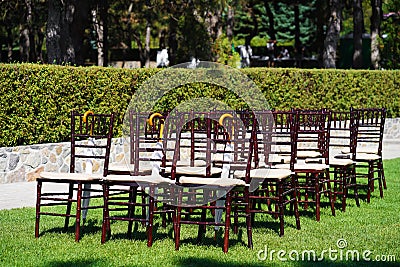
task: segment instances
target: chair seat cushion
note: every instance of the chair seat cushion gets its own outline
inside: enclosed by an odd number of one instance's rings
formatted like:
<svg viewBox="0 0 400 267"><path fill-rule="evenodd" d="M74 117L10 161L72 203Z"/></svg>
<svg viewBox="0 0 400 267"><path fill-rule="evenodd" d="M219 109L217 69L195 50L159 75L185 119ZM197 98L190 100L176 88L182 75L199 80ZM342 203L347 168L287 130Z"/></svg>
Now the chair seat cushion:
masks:
<svg viewBox="0 0 400 267"><path fill-rule="evenodd" d="M162 177L163 176L157 175L153 175L155 176L149 175L138 176L122 175L108 175L102 179L105 181L116 182L122 182L143 183L155 184L166 183L174 183L174 181L170 179Z"/></svg>
<svg viewBox="0 0 400 267"><path fill-rule="evenodd" d="M377 160L381 158L380 156L376 154L364 153L356 153L356 160Z"/></svg>
<svg viewBox="0 0 400 267"><path fill-rule="evenodd" d="M259 169L254 169L250 170L250 177L253 179L283 179L289 177L292 173L289 169L285 169L267 168L257 168ZM245 171L238 171L234 173L234 177L237 178L245 178Z"/></svg>
<svg viewBox="0 0 400 267"><path fill-rule="evenodd" d="M181 167L176 167L176 174L181 175L187 175L206 176L206 167L192 167L188 166L184 167L183 166ZM216 175L221 174L222 170L221 168L213 167L211 169L211 174L212 176ZM171 173L171 167L168 167L164 170L168 173Z"/></svg>
<svg viewBox="0 0 400 267"><path fill-rule="evenodd" d="M329 165L317 163L296 163L298 164L294 164L294 171L310 170L314 170L321 171L329 168ZM278 164L274 167L281 169L290 169L290 164Z"/></svg>
<svg viewBox="0 0 400 267"><path fill-rule="evenodd" d="M357 147L357 150L355 150L359 153L373 154L377 154L378 150L377 147L366 146L364 147ZM342 149L342 153L345 154L351 153L350 152L350 148L348 147L346 147Z"/></svg>
<svg viewBox="0 0 400 267"><path fill-rule="evenodd" d="M98 175L95 175L83 173L65 173L47 172L44 171L39 174L41 178L59 180L68 180L72 181L74 180L79 181L83 181L88 180L86 181L95 180L100 180L102 177Z"/></svg>
<svg viewBox="0 0 400 267"><path fill-rule="evenodd" d="M349 159L332 158L330 158L329 161L329 165L334 167L337 166L347 166L351 165L355 163L353 160Z"/></svg>
<svg viewBox="0 0 400 267"><path fill-rule="evenodd" d="M313 158L320 157L321 155L321 153L317 151L313 151L309 150L305 151L299 150L301 151L297 151L297 157L300 158Z"/></svg>
<svg viewBox="0 0 400 267"><path fill-rule="evenodd" d="M179 178L179 183L182 184L192 184L205 185L218 186L227 187L234 186L245 185L244 181L239 179L223 178L214 178L194 177L188 177L184 176Z"/></svg>
<svg viewBox="0 0 400 267"><path fill-rule="evenodd" d="M177 167L186 167L190 166L190 160L179 160L181 161L177 161ZM206 166L206 161L204 160L197 159L193 162L194 167L197 167Z"/></svg>
<svg viewBox="0 0 400 267"><path fill-rule="evenodd" d="M134 164L133 164L113 163L111 164L109 164L109 168L108 168L110 172L116 171L117 172L127 172L125 173L133 172L134 170ZM151 173L153 167L149 164L147 164L147 165L139 167L139 172L144 175L148 174L152 174Z"/></svg>
<svg viewBox="0 0 400 267"><path fill-rule="evenodd" d="M321 163L322 164L316 163L302 163L300 164L294 164L294 171L311 170L321 171L329 168L329 165L328 165Z"/></svg>

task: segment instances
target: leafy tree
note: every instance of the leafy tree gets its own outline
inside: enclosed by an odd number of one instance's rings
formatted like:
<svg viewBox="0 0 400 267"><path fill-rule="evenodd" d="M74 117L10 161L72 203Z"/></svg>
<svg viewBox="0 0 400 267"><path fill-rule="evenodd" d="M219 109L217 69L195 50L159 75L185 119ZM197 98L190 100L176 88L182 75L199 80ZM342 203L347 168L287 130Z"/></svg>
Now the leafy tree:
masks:
<svg viewBox="0 0 400 267"><path fill-rule="evenodd" d="M7 52L7 58L2 60L9 61L17 59L18 61L31 62L43 62L42 47L44 36L45 19L47 10L45 0L10 0L8 1L0 1L0 48L5 45ZM14 48L19 47L19 59L14 54L13 56Z"/></svg>

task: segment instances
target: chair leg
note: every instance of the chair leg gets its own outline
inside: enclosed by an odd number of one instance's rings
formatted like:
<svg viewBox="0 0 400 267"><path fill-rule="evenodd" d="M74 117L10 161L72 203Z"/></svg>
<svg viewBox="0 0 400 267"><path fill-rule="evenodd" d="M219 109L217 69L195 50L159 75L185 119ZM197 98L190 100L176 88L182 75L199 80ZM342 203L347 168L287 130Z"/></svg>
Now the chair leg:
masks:
<svg viewBox="0 0 400 267"><path fill-rule="evenodd" d="M356 176L355 176L356 174L354 169L354 173L352 179L353 177L353 181L352 183L354 187L354 192L356 203L356 204L359 208L360 206L358 191L358 186L356 182Z"/></svg>
<svg viewBox="0 0 400 267"><path fill-rule="evenodd" d="M326 181L326 185L328 193L328 197L330 202L332 216L335 216L335 204L333 199L331 187L330 178L329 170L328 169L325 173L326 177L325 176Z"/></svg>
<svg viewBox="0 0 400 267"><path fill-rule="evenodd" d="M385 189L386 191L387 187L384 171L382 159L381 158L378 162L378 166L379 174L382 180L384 189Z"/></svg>
<svg viewBox="0 0 400 267"><path fill-rule="evenodd" d="M316 212L316 221L320 221L320 195L319 174L316 174L315 177L315 182L314 186L315 194Z"/></svg>
<svg viewBox="0 0 400 267"><path fill-rule="evenodd" d="M136 203L137 191L137 187L135 187L131 186L129 192L129 202L132 203ZM135 215L135 205L132 205L132 204L128 206L128 218L133 218ZM128 223L128 229L127 233L129 240L132 236L133 221L131 219Z"/></svg>
<svg viewBox="0 0 400 267"><path fill-rule="evenodd" d="M246 224L248 240L248 246L249 248L253 248L252 233L252 225L254 222L254 217L252 212L251 214L252 205L252 201L250 198L249 188L245 188L244 195L245 200L244 201L246 204L245 208Z"/></svg>
<svg viewBox="0 0 400 267"><path fill-rule="evenodd" d="M145 195L145 191L143 188L141 193L142 197L142 204L145 204L147 200L146 197L147 199L146 193ZM147 216L146 209L146 205L142 205L142 218L146 218ZM144 220L142 224L144 226L146 226Z"/></svg>
<svg viewBox="0 0 400 267"><path fill-rule="evenodd" d="M381 174L379 170L379 166L378 168L378 181L380 196L381 198L385 197L383 195L383 183Z"/></svg>
<svg viewBox="0 0 400 267"><path fill-rule="evenodd" d="M73 191L74 185L73 183L69 183L69 191L67 203L66 214L64 226L64 231L67 231L69 223L69 220L71 212L72 203L73 195Z"/></svg>
<svg viewBox="0 0 400 267"><path fill-rule="evenodd" d="M374 185L373 180L374 175L373 170L373 164L372 162L368 162L368 179L367 196L367 203L370 203L371 193L373 190Z"/></svg>
<svg viewBox="0 0 400 267"><path fill-rule="evenodd" d="M151 186L150 188L149 201L149 214L147 230L147 246L150 247L152 246L153 240L153 227L154 209L154 197L153 199L154 193L154 186Z"/></svg>
<svg viewBox="0 0 400 267"><path fill-rule="evenodd" d="M297 195L298 195L297 188L296 176L292 175L291 181L291 185L293 192L293 207L295 216L296 224L297 229L300 230L301 226L300 225L300 218L298 206Z"/></svg>
<svg viewBox="0 0 400 267"><path fill-rule="evenodd" d="M342 198L342 210L344 213L346 209L348 190L348 185L347 181L348 179L348 175L351 175L351 170L350 172L349 168L346 168L345 172L344 170L343 172L341 180L343 181L342 190L343 197Z"/></svg>
<svg viewBox="0 0 400 267"><path fill-rule="evenodd" d="M238 215L239 217L238 212L238 207L239 206L235 205L234 210L234 217L233 230L234 234L238 234Z"/></svg>
<svg viewBox="0 0 400 267"><path fill-rule="evenodd" d="M105 243L107 236L108 232L110 231L109 212L108 206L109 194L109 185L105 184L103 184L103 196L104 202L103 213L102 232L101 244Z"/></svg>
<svg viewBox="0 0 400 267"><path fill-rule="evenodd" d="M180 227L181 215L182 209L179 205L177 208L177 212L175 220L175 227L174 225L175 233L175 250L179 250L180 242Z"/></svg>
<svg viewBox="0 0 400 267"><path fill-rule="evenodd" d="M279 212L280 230L280 236L283 236L284 234L284 208L283 201L284 203L283 194L283 185L281 181L278 181L276 190L278 195L278 204Z"/></svg>
<svg viewBox="0 0 400 267"><path fill-rule="evenodd" d="M76 216L75 234L75 241L78 242L80 238L80 227L81 211L82 193L82 183L78 183L77 199Z"/></svg>
<svg viewBox="0 0 400 267"><path fill-rule="evenodd" d="M37 193L36 208L36 212L35 229L35 237L37 238L39 237L39 233L40 215L41 197L42 183L41 181L37 181Z"/></svg>
<svg viewBox="0 0 400 267"><path fill-rule="evenodd" d="M232 199L231 192L228 192L226 195L226 201L225 220L225 228L224 239L223 252L226 253L228 252L229 244L229 237L230 223L231 217L230 219L231 207L231 203Z"/></svg>
<svg viewBox="0 0 400 267"><path fill-rule="evenodd" d="M199 223L198 228L197 243L200 243L204 236L206 229L206 225L200 224ZM201 218L200 220L201 222L205 222L206 220L206 209L203 209L201 213ZM216 237L217 236L213 237L216 238Z"/></svg>

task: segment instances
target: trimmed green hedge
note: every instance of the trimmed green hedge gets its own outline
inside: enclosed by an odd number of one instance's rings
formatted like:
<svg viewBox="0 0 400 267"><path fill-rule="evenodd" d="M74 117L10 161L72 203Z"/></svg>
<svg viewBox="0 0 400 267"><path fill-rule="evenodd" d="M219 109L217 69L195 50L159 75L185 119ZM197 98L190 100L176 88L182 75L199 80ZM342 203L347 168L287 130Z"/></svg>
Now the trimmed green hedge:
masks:
<svg viewBox="0 0 400 267"><path fill-rule="evenodd" d="M78 67L26 64L0 64L0 146L10 146L51 142L57 142L69 140L70 111L74 109L83 112L90 109L96 112L106 112L115 111L119 113L117 125L117 134L121 134L121 126L124 113L134 93L144 81L161 69L134 69L134 70L94 67ZM345 110L351 107L387 107L389 117L400 117L400 71L311 70L293 69L252 68L240 70L261 88L271 108L281 109L298 108L318 108L323 107L339 110ZM235 99L235 94L215 85L195 83L181 87L166 95L159 107L164 110L170 109L192 97L204 96L223 100L233 108L243 108L243 101Z"/></svg>

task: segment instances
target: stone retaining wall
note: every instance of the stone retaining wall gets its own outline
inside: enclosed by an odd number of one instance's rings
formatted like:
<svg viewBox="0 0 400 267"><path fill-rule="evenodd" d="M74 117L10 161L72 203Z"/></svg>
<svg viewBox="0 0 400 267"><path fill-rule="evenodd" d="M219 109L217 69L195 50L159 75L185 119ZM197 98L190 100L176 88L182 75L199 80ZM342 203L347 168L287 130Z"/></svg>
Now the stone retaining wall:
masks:
<svg viewBox="0 0 400 267"><path fill-rule="evenodd" d="M0 183L8 183L28 181L34 181L38 176L41 171L69 172L70 154L70 142L63 143L32 145L28 146L8 147L4 147L0 148ZM385 126L384 140L400 142L400 118L387 119ZM123 163L126 148L123 144L123 138L114 138L110 158L110 162L118 162ZM98 173L102 171L100 163L96 162L93 165L93 172ZM77 171L84 169L84 162L76 165Z"/></svg>

